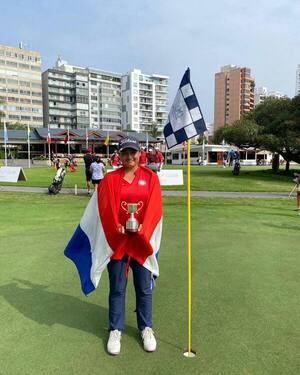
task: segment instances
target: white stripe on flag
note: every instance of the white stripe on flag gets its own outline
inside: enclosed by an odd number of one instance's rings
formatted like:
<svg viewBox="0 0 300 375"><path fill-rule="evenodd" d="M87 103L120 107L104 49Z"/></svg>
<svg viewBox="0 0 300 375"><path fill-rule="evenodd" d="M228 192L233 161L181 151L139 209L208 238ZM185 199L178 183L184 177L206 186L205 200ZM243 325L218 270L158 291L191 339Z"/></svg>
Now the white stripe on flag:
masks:
<svg viewBox="0 0 300 375"><path fill-rule="evenodd" d="M185 126L190 124L193 122L184 100L182 94L180 90L178 90L178 91L173 104L170 111L169 118L173 131L179 130L180 129Z"/></svg>

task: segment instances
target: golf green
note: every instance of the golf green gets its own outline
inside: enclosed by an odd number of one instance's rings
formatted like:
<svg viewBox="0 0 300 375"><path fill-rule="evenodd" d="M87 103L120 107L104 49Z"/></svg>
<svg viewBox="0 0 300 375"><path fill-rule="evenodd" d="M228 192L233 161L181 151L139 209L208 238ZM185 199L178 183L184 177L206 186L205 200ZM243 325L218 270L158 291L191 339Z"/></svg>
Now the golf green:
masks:
<svg viewBox="0 0 300 375"><path fill-rule="evenodd" d="M21 194L1 192L0 197L0 321L1 326L0 347L0 373L4 375L81 374L161 374L282 375L299 374L300 320L299 310L300 218L293 209L295 202L286 200L224 199L192 199L192 348L198 353L194 359L187 359L181 354L187 345L187 303L186 210L184 198L164 198L164 227L162 244L159 257L161 275L158 279L154 293L154 328L158 343L157 352L151 354L143 352L135 320L135 299L130 274L128 286L126 313L126 329L122 337L122 350L120 356L112 357L106 354L108 300L107 272L104 272L99 288L88 297L82 295L75 266L63 255L63 250L79 221L89 198L61 195Z"/></svg>

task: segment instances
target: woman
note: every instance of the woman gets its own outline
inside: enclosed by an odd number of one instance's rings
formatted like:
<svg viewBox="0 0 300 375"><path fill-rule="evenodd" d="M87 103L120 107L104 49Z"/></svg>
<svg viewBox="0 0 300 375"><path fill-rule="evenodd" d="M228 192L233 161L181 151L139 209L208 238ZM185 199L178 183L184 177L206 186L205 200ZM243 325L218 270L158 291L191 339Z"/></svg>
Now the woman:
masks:
<svg viewBox="0 0 300 375"><path fill-rule="evenodd" d="M105 170L105 166L103 162L101 160L99 156L96 156L95 161L91 164L90 169L92 176L92 182L94 186L94 187L96 191L98 186L102 180L104 176Z"/></svg>
<svg viewBox="0 0 300 375"><path fill-rule="evenodd" d="M131 137L125 137L119 143L120 160L122 167L106 175L98 188L98 200L101 204L99 210L104 232L110 247L113 253L108 264L110 290L109 295L109 337L107 345L108 354L115 355L120 354L121 344L121 334L124 329L125 307L125 296L129 266L132 270L136 297L137 324L141 334L145 351L152 352L156 350L156 342L152 328L152 301L153 277L158 276L157 254L160 242L162 226L162 208L160 187L158 177L150 169L139 166L139 160L140 154L138 141Z"/></svg>

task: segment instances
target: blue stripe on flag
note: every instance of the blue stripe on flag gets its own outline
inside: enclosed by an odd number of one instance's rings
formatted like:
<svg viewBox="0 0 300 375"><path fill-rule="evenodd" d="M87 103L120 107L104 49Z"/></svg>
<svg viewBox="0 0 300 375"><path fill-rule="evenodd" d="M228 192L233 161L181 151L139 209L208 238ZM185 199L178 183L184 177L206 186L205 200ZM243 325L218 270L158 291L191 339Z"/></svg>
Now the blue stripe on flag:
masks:
<svg viewBox="0 0 300 375"><path fill-rule="evenodd" d="M185 73L181 81L180 86L181 87L189 83L190 83L190 69L188 68Z"/></svg>
<svg viewBox="0 0 300 375"><path fill-rule="evenodd" d="M180 129L174 133L175 137L176 137L177 143L181 143L184 142L187 138L186 132L185 132L184 128L182 128Z"/></svg>
<svg viewBox="0 0 300 375"><path fill-rule="evenodd" d="M81 283L82 292L87 295L95 289L95 287L91 280L90 275L92 264L92 259L91 248L89 239L85 233L81 228L79 224L74 234L68 244L64 252L64 255L73 261L78 271Z"/></svg>
<svg viewBox="0 0 300 375"><path fill-rule="evenodd" d="M191 95L193 96L190 96L184 99L188 109L190 110L194 108L199 106L197 99L195 95Z"/></svg>
<svg viewBox="0 0 300 375"><path fill-rule="evenodd" d="M173 130L171 124L169 122L165 125L164 130L164 136L166 137L173 133Z"/></svg>
<svg viewBox="0 0 300 375"><path fill-rule="evenodd" d="M207 130L206 127L206 125L203 119L203 118L199 120L194 122L194 125L198 133L201 133Z"/></svg>

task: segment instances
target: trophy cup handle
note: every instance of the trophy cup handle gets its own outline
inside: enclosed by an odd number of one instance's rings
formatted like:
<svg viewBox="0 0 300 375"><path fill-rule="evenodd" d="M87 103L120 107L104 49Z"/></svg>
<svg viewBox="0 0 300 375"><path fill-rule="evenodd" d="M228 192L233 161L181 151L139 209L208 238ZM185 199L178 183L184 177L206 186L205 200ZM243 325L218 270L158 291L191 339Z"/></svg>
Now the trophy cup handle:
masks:
<svg viewBox="0 0 300 375"><path fill-rule="evenodd" d="M128 208L127 210L128 203L126 201L122 201L121 204L122 209L125 211L126 211L127 214L128 212Z"/></svg>
<svg viewBox="0 0 300 375"><path fill-rule="evenodd" d="M143 208L143 204L144 205L142 201L139 201L137 204L137 208L136 213L138 214L141 209Z"/></svg>

